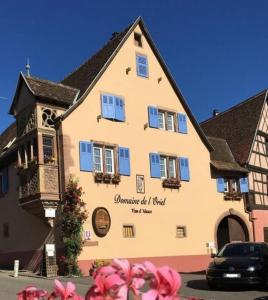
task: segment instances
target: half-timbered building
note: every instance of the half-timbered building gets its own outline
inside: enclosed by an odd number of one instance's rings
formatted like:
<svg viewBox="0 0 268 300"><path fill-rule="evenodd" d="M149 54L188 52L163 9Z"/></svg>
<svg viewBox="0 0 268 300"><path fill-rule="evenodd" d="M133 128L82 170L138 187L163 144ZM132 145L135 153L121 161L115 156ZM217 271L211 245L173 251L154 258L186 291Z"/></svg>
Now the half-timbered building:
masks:
<svg viewBox="0 0 268 300"><path fill-rule="evenodd" d="M268 242L268 192L267 188L268 162L268 119L267 96L267 90L264 91L252 97L225 111L220 113L201 123L201 127L205 133L209 136L225 139L230 147L236 161L240 166L249 170L249 193L246 193L246 197L245 210L250 212L250 219L254 226L254 239L257 241L264 241Z"/></svg>

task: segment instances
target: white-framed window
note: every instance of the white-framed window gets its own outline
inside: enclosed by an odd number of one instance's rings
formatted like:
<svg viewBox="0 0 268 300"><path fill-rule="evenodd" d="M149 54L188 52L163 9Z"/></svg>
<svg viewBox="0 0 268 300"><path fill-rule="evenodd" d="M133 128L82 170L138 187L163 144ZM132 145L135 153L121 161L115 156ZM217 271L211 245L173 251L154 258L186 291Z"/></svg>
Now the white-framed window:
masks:
<svg viewBox="0 0 268 300"><path fill-rule="evenodd" d="M112 149L107 149L106 147L105 152L105 165L106 173L113 174L114 174L114 150Z"/></svg>
<svg viewBox="0 0 268 300"><path fill-rule="evenodd" d="M164 112L158 111L158 125L159 129L161 129L165 130L165 116Z"/></svg>
<svg viewBox="0 0 268 300"><path fill-rule="evenodd" d="M177 159L173 157L164 156L160 156L160 174L161 178L177 178L176 171L176 167Z"/></svg>
<svg viewBox="0 0 268 300"><path fill-rule="evenodd" d="M169 170L168 168L169 179L170 178L176 178L176 159L174 158L169 158L168 165Z"/></svg>
<svg viewBox="0 0 268 300"><path fill-rule="evenodd" d="M167 113L167 130L170 131L174 131L174 114L170 113Z"/></svg>
<svg viewBox="0 0 268 300"><path fill-rule="evenodd" d="M167 161L166 157L160 156L160 174L161 178L167 178Z"/></svg>
<svg viewBox="0 0 268 300"><path fill-rule="evenodd" d="M224 192L227 193L234 193L239 192L239 188L238 179L236 178L224 178Z"/></svg>
<svg viewBox="0 0 268 300"><path fill-rule="evenodd" d="M103 172L103 166L102 155L103 157L102 152L102 148L100 147L93 147L93 157L94 171L97 172Z"/></svg>

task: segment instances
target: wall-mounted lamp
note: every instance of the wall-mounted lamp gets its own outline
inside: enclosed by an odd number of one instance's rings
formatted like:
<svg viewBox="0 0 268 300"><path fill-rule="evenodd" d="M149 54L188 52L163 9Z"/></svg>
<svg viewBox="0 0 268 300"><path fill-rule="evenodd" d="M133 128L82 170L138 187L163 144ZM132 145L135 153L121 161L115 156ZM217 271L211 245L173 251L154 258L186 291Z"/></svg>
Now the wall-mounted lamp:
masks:
<svg viewBox="0 0 268 300"><path fill-rule="evenodd" d="M145 123L144 126L144 131L147 127L148 129L148 123Z"/></svg>
<svg viewBox="0 0 268 300"><path fill-rule="evenodd" d="M131 70L131 69L132 68L128 67L127 66L126 71L127 76L128 74Z"/></svg>
<svg viewBox="0 0 268 300"><path fill-rule="evenodd" d="M103 116L99 115L97 117L97 122L99 122L102 117Z"/></svg>
<svg viewBox="0 0 268 300"><path fill-rule="evenodd" d="M158 83L158 84L162 81L162 77L160 77L157 79Z"/></svg>

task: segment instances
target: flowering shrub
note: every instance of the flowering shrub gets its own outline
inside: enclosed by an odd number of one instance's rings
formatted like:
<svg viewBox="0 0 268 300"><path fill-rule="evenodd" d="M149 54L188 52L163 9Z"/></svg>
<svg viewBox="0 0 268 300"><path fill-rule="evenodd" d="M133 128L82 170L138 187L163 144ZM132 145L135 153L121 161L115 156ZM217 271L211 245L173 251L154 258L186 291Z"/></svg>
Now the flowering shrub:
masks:
<svg viewBox="0 0 268 300"><path fill-rule="evenodd" d="M82 193L83 195L82 188L78 186L78 181L70 178L66 191L61 202L62 210L58 221L58 225L65 248L65 254L60 258L60 262L63 267L65 274L71 275L80 275L80 272L77 261L78 255L81 253L83 241L82 236L82 232L83 224L87 218L88 214L85 208L85 202L81 199Z"/></svg>
<svg viewBox="0 0 268 300"><path fill-rule="evenodd" d="M147 300L179 300L178 292L181 285L181 277L176 271L167 266L156 268L152 263L147 261L142 264L136 264L132 265L126 260L114 259L111 264L98 268L93 275L94 283L89 289L84 298L76 293L76 288L74 284L70 282L68 282L65 288L60 281L55 280L54 286L54 290L49 296L47 291L41 290L33 286L27 287L22 291L17 294L17 300L39 300L44 299L51 300L58 299L65 300L69 299L76 300L125 300L130 299L131 293L134 297L134 299ZM187 298L193 300L198 300L198 298Z"/></svg>

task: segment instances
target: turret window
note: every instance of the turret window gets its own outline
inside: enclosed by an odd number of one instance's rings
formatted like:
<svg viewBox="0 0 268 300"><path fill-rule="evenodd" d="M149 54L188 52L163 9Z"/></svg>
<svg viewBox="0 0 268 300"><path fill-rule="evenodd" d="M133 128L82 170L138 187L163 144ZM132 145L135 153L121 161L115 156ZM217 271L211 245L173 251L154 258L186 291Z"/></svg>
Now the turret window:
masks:
<svg viewBox="0 0 268 300"><path fill-rule="evenodd" d="M53 158L53 137L51 136L43 136L43 153L44 163L50 162Z"/></svg>

